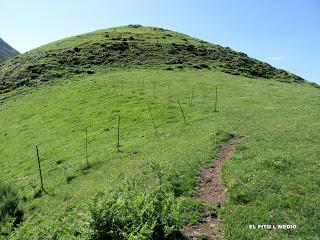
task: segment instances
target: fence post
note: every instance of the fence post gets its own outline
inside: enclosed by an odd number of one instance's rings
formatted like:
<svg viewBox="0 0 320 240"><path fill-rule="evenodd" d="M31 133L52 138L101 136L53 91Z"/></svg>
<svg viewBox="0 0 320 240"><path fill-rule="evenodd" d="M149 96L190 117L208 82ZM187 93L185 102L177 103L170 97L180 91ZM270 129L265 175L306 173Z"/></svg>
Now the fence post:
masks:
<svg viewBox="0 0 320 240"><path fill-rule="evenodd" d="M88 158L88 131L86 126L85 131L86 143L85 147L86 153L85 157L87 165L89 165Z"/></svg>
<svg viewBox="0 0 320 240"><path fill-rule="evenodd" d="M38 146L36 146L36 150L37 156L38 165L40 180L41 184L41 188L45 193L45 191L43 183L42 170L41 172L40 158L39 153Z"/></svg>
<svg viewBox="0 0 320 240"><path fill-rule="evenodd" d="M132 79L131 81L131 88L132 94L134 92L133 81Z"/></svg>
<svg viewBox="0 0 320 240"><path fill-rule="evenodd" d="M147 104L148 106L148 108L151 118L153 124L156 134L158 134L157 127L156 127L154 119L152 114L151 111L149 104Z"/></svg>
<svg viewBox="0 0 320 240"><path fill-rule="evenodd" d="M121 117L119 113L118 120L117 135L117 147L119 153L120 151L120 121Z"/></svg>
<svg viewBox="0 0 320 240"><path fill-rule="evenodd" d="M144 94L144 78L142 81L142 94Z"/></svg>
<svg viewBox="0 0 320 240"><path fill-rule="evenodd" d="M154 99L156 97L155 92L155 81L154 79L153 87L153 91Z"/></svg>
<svg viewBox="0 0 320 240"><path fill-rule="evenodd" d="M194 92L194 88L193 86L192 93L190 100L190 105L194 104L193 103Z"/></svg>
<svg viewBox="0 0 320 240"><path fill-rule="evenodd" d="M184 113L179 100L178 101L179 107L183 117L184 123L185 125L186 123L186 121Z"/></svg>
<svg viewBox="0 0 320 240"><path fill-rule="evenodd" d="M218 93L218 87L216 87L215 101L215 110L213 111L217 112L217 107Z"/></svg>

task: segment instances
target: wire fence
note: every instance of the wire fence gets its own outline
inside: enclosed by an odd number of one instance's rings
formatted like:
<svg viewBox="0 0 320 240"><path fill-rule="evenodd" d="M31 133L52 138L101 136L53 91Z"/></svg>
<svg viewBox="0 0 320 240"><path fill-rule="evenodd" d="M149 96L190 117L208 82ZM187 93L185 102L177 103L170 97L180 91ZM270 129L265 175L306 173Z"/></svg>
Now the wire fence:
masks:
<svg viewBox="0 0 320 240"><path fill-rule="evenodd" d="M13 176L5 181L10 182L19 182L19 185L26 187L30 186L36 189L39 185L39 179L40 175L37 166L37 145L39 157L41 173L44 181L44 188L50 180L50 188L57 186L64 181L71 181L76 174L81 171L85 171L91 164L117 157L115 151L120 152L121 147L123 146L122 137L126 136L126 132L134 132L136 122L128 123L127 119L132 119L132 116L126 116L121 113L116 112L111 128L105 128L102 124L99 126L80 126L72 130L71 138L63 138L64 134L55 129L53 134L46 134L51 137L44 141L35 143L33 148L23 149L17 154L20 158L19 163L20 174ZM107 97L122 96L126 95L130 101L137 101L137 103L144 104L147 113L135 112L135 117L143 114L148 116L149 120L142 123L147 124L148 129L153 128L153 133L158 135L169 129L162 126L157 126L157 117L153 114L162 110L156 109L170 104L173 118L168 119L167 124L183 122L185 126L188 122L188 116L191 112L192 107L200 108L202 104L209 102L212 103L212 112L217 111L218 91L217 87L213 88L208 86L203 86L199 89L195 85L191 87L189 93L182 96L180 91L176 90L171 83L158 83L155 81L147 82L143 80L139 82L129 81L125 82L122 80L119 82L112 81L111 89L113 89L113 95L108 93ZM12 172L12 166L7 165L1 171ZM94 82L93 84L100 84L105 85L110 83L105 81L101 83ZM151 105L148 103L162 103L157 105ZM122 125L122 121L127 121L127 124ZM187 114L184 108L189 109Z"/></svg>

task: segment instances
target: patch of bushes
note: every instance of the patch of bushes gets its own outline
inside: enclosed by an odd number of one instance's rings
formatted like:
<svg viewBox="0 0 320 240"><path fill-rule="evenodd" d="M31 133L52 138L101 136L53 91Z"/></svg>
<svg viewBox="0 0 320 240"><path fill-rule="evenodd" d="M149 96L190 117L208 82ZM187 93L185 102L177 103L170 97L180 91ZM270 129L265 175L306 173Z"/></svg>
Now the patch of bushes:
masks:
<svg viewBox="0 0 320 240"><path fill-rule="evenodd" d="M104 239L108 240L135 239L143 240L152 239L165 239L171 235L179 231L183 221L181 217L180 210L182 203L182 199L176 199L172 193L167 193L160 187L152 191L138 193L136 189L132 185L128 185L128 188L123 191L110 191L95 198L94 202L91 208L92 220L91 227L93 231L92 239Z"/></svg>
<svg viewBox="0 0 320 240"><path fill-rule="evenodd" d="M320 88L320 85L316 84L318 83L311 82L310 84L315 87L318 88Z"/></svg>
<svg viewBox="0 0 320 240"><path fill-rule="evenodd" d="M171 60L166 63L168 64L181 64L184 62L180 59L173 59L175 60Z"/></svg>
<svg viewBox="0 0 320 240"><path fill-rule="evenodd" d="M91 227L92 234L91 239L117 240L128 239L146 240L185 239L180 230L184 224L193 224L203 221L203 217L202 213L207 210L207 206L203 202L182 197L178 197L182 192L180 184L177 180L176 174L171 170L164 167L158 163L151 163L150 167L156 181L156 186L151 189L139 190L134 182L129 182L119 189L111 189L103 193L97 194L90 209L92 218Z"/></svg>
<svg viewBox="0 0 320 240"><path fill-rule="evenodd" d="M200 69L202 68L198 65L193 65L192 67L196 69Z"/></svg>
<svg viewBox="0 0 320 240"><path fill-rule="evenodd" d="M19 205L19 201L20 199L16 190L11 186L5 183L0 180L0 230L1 236L7 237L14 229L16 227L22 222L24 214Z"/></svg>
<svg viewBox="0 0 320 240"><path fill-rule="evenodd" d="M96 196L91 207L91 213L92 217L91 228L93 232L91 239L117 240L130 239L149 240L180 239L175 236L183 236L180 230L183 224L195 224L203 220L200 213L207 209L203 202L184 198L175 198L173 193L165 191L162 187L158 187L153 190L139 192L134 185L128 184L123 190L111 190L105 193L101 193Z"/></svg>
<svg viewBox="0 0 320 240"><path fill-rule="evenodd" d="M127 26L130 26L128 27L135 28L140 28L143 26L139 24L131 24Z"/></svg>
<svg viewBox="0 0 320 240"><path fill-rule="evenodd" d="M203 68L210 69L210 67L206 64L203 63L199 65L202 69Z"/></svg>
<svg viewBox="0 0 320 240"><path fill-rule="evenodd" d="M95 73L95 71L93 70L88 70L86 71L88 75L89 73L90 75Z"/></svg>

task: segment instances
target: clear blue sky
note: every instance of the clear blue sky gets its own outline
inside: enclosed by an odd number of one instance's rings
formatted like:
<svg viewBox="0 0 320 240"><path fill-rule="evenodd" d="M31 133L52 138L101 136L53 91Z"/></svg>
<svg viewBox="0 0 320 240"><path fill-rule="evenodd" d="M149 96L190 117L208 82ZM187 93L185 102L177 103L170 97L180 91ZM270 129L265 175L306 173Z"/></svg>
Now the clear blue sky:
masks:
<svg viewBox="0 0 320 240"><path fill-rule="evenodd" d="M157 26L181 32L224 46L228 46L235 50L247 53L250 56L269 63L277 67L291 71L311 81L320 82L320 0L192 0L130 0L4 0L0 0L0 37L21 52L24 52L55 40L81 33L92 31L98 29L122 25L137 24Z"/></svg>

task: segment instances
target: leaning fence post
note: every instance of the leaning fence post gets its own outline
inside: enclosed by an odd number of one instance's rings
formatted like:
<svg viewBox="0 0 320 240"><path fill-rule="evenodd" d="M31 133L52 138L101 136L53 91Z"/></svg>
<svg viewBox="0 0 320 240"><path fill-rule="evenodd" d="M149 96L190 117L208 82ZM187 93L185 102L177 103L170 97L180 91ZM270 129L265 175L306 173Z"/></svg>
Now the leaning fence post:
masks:
<svg viewBox="0 0 320 240"><path fill-rule="evenodd" d="M184 123L185 125L186 123L186 121L184 113L179 100L178 101L179 107L183 117Z"/></svg>
<svg viewBox="0 0 320 240"><path fill-rule="evenodd" d="M148 108L151 118L153 124L156 134L158 134L157 127L156 127L154 119L152 114L151 111L149 104L147 104L148 106Z"/></svg>
<svg viewBox="0 0 320 240"><path fill-rule="evenodd" d="M36 150L37 156L38 165L40 180L41 184L41 188L45 193L44 185L43 185L42 170L41 172L40 158L39 153L38 146L36 146Z"/></svg>

